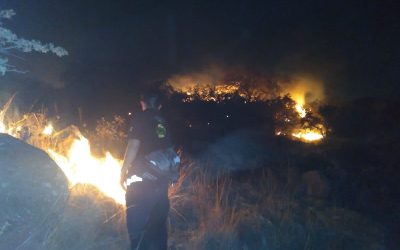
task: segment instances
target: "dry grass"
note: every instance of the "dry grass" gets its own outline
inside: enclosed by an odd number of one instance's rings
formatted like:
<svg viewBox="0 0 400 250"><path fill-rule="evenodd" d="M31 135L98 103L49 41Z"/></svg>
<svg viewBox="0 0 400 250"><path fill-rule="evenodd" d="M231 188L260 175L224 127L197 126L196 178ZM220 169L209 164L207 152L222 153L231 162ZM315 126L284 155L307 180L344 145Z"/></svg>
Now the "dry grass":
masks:
<svg viewBox="0 0 400 250"><path fill-rule="evenodd" d="M358 214L348 210L316 205L292 195L297 192L278 176L282 173L275 173L268 168L264 172L239 179L208 172L193 162L183 163L180 180L169 190L171 208L169 224L170 232L169 244L171 249L289 249L382 249L383 234L381 229ZM44 249L76 250L91 249L128 249L124 209L107 198L94 188L89 186L76 186L71 191L67 206L59 221L47 231ZM44 113L32 113L11 124L16 127L28 128L28 143L43 149L53 148L62 155L80 130L73 126L46 137L42 132L48 121ZM98 132L106 135L111 138L117 130L109 134L107 128L121 123L110 123L103 121ZM284 167L280 172L288 172Z"/></svg>
<svg viewBox="0 0 400 250"><path fill-rule="evenodd" d="M261 174L255 174L239 180L228 176L217 177L192 163L186 165L181 172L181 177L176 185L170 189L171 212L170 217L170 249L269 249L273 250L284 249L290 250L297 249L307 250L316 249L382 249L384 236L382 228L368 220L356 212L327 206L317 201L304 200L304 197L294 197L293 191L289 192L288 184L280 178L273 171L267 170Z"/></svg>
<svg viewBox="0 0 400 250"><path fill-rule="evenodd" d="M180 249L245 249L249 247L244 235L243 230L253 230L256 235L265 225L274 225L268 217L272 217L281 222L291 216L289 201L273 197L276 193L272 180L265 176L261 184L261 189L257 189L249 183L238 183L227 176L215 177L193 164L183 170L177 185L170 190L171 212L171 244L173 248ZM262 236L258 241L259 247L266 248L266 238Z"/></svg>
<svg viewBox="0 0 400 250"><path fill-rule="evenodd" d="M47 249L67 250L75 249L79 250L88 249L120 250L129 249L126 229L125 224L125 212L123 207L116 205L114 201L106 197L94 187L86 185L78 185L71 189L71 193L66 207L61 220L48 240L46 244Z"/></svg>

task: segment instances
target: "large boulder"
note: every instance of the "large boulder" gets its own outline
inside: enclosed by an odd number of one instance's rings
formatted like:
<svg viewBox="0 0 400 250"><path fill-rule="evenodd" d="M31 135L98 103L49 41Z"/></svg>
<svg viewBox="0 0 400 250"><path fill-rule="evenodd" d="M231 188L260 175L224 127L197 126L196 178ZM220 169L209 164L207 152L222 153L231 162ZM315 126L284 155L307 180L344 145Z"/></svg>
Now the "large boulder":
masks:
<svg viewBox="0 0 400 250"><path fill-rule="evenodd" d="M68 190L68 182L65 176L58 166L52 161L46 153L19 140L7 135L0 134L0 250L7 250L15 249L22 250L75 250L88 249L111 250L121 250L130 248L126 230L124 207L116 204L112 199L107 197L94 187L89 185L78 185Z"/></svg>
<svg viewBox="0 0 400 250"><path fill-rule="evenodd" d="M63 173L53 161L49 157L46 153L23 142L10 136L4 134L0 134L0 249L6 250L17 249L21 250L26 249L32 250L39 249L48 249L46 245L60 221L69 194L67 181Z"/></svg>

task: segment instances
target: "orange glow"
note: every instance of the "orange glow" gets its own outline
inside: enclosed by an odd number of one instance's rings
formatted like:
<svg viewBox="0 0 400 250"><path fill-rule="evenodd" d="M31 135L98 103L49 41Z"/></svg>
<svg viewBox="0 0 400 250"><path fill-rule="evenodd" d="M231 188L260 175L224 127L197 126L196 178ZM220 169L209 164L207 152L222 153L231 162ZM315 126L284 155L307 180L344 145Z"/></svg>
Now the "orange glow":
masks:
<svg viewBox="0 0 400 250"><path fill-rule="evenodd" d="M304 129L299 131L300 132L294 133L291 135L301 140L308 142L313 142L318 141L324 138L320 131L316 130L315 131L311 130Z"/></svg>
<svg viewBox="0 0 400 250"><path fill-rule="evenodd" d="M52 134L54 130L54 129L51 123L49 124L44 128L42 132L44 135L48 135L48 136Z"/></svg>
<svg viewBox="0 0 400 250"><path fill-rule="evenodd" d="M282 89L281 94L282 95L290 94L288 95L296 102L295 109L298 114L300 118L305 118L307 114L306 106L311 111L309 104L316 101L320 101L324 100L323 84L310 77L299 76L294 78L290 83L281 84ZM325 132L325 128L322 124L318 124L318 128L302 128L294 129L291 134L293 138L300 140L304 142L316 142L322 140L324 137Z"/></svg>
<svg viewBox="0 0 400 250"><path fill-rule="evenodd" d="M5 133L6 132L6 128L4 123L1 121L0 122L0 133Z"/></svg>
<svg viewBox="0 0 400 250"><path fill-rule="evenodd" d="M183 102L191 102L195 100L210 102L222 102L238 96L244 99L251 102L264 100L264 101L271 97L269 92L265 88L253 86L255 85L244 87L243 82L233 80L227 81L223 80L223 73L216 71L197 73L186 75L177 75L172 77L168 80L168 84L172 87L173 91L180 93L185 95Z"/></svg>
<svg viewBox="0 0 400 250"><path fill-rule="evenodd" d="M79 134L78 139L75 139L67 153L67 156L62 155L57 153L51 149L47 149L51 157L63 171L72 186L73 186L79 183L84 184L90 184L95 186L106 195L114 199L119 204L125 204L125 192L120 185L120 174L122 163L122 161L115 158L107 151L105 158L99 158L95 157L91 154L89 141L83 136Z"/></svg>
<svg viewBox="0 0 400 250"><path fill-rule="evenodd" d="M295 107L296 109L296 110L301 118L304 118L306 115L306 111L301 104L297 103Z"/></svg>
<svg viewBox="0 0 400 250"><path fill-rule="evenodd" d="M283 95L289 94L292 99L298 104L302 107L304 107L315 101L323 101L325 98L323 84L319 81L309 76L296 76L291 80L287 82L280 82L279 84L281 89L280 93L283 97Z"/></svg>
<svg viewBox="0 0 400 250"><path fill-rule="evenodd" d="M57 164L64 173L71 187L77 184L90 184L95 186L107 196L115 200L117 204L125 205L125 191L120 185L120 172L122 165L122 161L113 157L108 151L104 158L96 157L91 153L89 141L76 129L72 129L69 133L70 137L64 137L58 138L53 126L50 122L45 126L38 122L33 126L28 128L32 134L43 134L47 137L35 137L31 143L36 146L47 152L49 155ZM21 125L15 125L19 122L7 124L4 123L4 116L0 117L0 132L5 133L18 138ZM58 142L55 144L51 143L54 141ZM36 117L35 115L30 117Z"/></svg>
<svg viewBox="0 0 400 250"><path fill-rule="evenodd" d="M240 90L240 83L233 83L231 84L220 84L213 86L209 85L201 86L197 85L197 86L189 84L189 85L181 87L177 92L184 93L187 97L183 100L187 102L193 101L197 98L203 101L210 102L218 102L228 100L237 92L240 96L244 98L250 98L244 92Z"/></svg>
<svg viewBox="0 0 400 250"><path fill-rule="evenodd" d="M183 102L191 102L195 100L199 100L207 102L219 102L231 99L235 94L244 99L244 103L258 101L266 101L273 98L262 86L254 86L249 89L242 88L242 83L238 82L227 83L222 81L221 72L212 72L208 73L202 73L187 75L180 75L172 77L169 81L173 90L184 95ZM278 83L280 91L278 94L281 96L289 95L291 99L295 102L294 108L300 119L305 118L311 110L310 103L324 100L324 93L322 83L308 76L297 76L288 81ZM322 140L324 138L326 130L322 124L318 124L316 128L302 128L299 120L299 124L292 131L283 133L282 131L275 133L279 136L287 136L293 139L305 142L314 142ZM284 121L285 123L296 122L288 119Z"/></svg>

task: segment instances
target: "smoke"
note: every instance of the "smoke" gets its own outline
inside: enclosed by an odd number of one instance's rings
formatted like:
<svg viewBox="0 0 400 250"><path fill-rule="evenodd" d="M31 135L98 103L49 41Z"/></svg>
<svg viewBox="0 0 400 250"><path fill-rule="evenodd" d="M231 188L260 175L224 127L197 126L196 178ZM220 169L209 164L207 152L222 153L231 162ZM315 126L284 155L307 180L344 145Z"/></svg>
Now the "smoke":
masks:
<svg viewBox="0 0 400 250"><path fill-rule="evenodd" d="M176 74L170 77L167 82L176 91L186 93L191 92L195 89L203 93L212 91L217 92L214 94L228 95L238 93L243 97L254 100L266 100L277 96L279 85L278 87L278 82L273 79L264 73L246 69L243 67L229 67L225 66L211 65L197 71L194 71L181 74Z"/></svg>
<svg viewBox="0 0 400 250"><path fill-rule="evenodd" d="M201 87L214 86L222 83L224 79L226 74L221 68L214 66L199 71L180 74L172 75L168 80L168 82L174 90L179 91L185 91L185 89L197 87Z"/></svg>
<svg viewBox="0 0 400 250"><path fill-rule="evenodd" d="M289 94L292 99L302 106L306 106L312 103L317 102L321 102L325 101L325 93L324 89L325 89L323 82L312 76L308 74L299 74L291 76L288 80L282 80L279 82L280 88L280 96L284 95Z"/></svg>

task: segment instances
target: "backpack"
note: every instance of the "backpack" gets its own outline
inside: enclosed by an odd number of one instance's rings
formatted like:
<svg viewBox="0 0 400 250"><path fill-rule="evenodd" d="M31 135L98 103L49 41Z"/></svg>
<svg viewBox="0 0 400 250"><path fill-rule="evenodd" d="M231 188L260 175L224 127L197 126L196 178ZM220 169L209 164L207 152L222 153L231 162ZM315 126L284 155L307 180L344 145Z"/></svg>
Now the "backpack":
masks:
<svg viewBox="0 0 400 250"><path fill-rule="evenodd" d="M151 174L156 176L158 178L160 177L164 179L168 179L170 181L174 181L178 178L180 162L181 161L180 157L176 152L172 146L168 148L154 151L148 154L144 157L146 162L147 167L151 169Z"/></svg>

